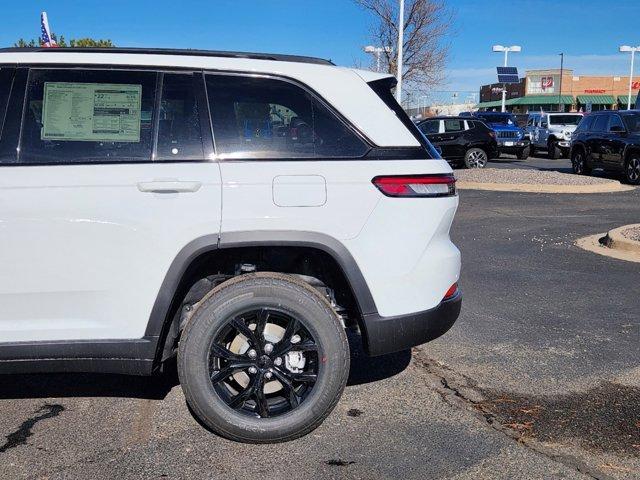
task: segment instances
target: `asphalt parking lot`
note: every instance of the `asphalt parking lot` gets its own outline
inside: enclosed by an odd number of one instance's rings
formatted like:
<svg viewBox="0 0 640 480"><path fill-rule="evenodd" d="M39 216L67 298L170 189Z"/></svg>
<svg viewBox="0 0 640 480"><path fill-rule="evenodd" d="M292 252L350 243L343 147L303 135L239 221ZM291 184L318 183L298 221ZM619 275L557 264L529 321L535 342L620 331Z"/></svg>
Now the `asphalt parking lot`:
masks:
<svg viewBox="0 0 640 480"><path fill-rule="evenodd" d="M358 351L358 338L352 338L353 358L349 386L335 411L320 428L304 438L286 444L257 446L235 444L208 433L190 416L174 374L151 378L98 375L25 375L0 377L0 478L357 478L538 479L559 478L640 478L640 320L639 265L589 253L574 246L575 239L640 220L640 191L583 195L534 194L464 190L460 194L460 208L451 235L463 253L462 287L465 295L462 315L452 330L439 340L413 350L369 360ZM488 166L504 168L546 168L569 171L568 160L503 159Z"/></svg>

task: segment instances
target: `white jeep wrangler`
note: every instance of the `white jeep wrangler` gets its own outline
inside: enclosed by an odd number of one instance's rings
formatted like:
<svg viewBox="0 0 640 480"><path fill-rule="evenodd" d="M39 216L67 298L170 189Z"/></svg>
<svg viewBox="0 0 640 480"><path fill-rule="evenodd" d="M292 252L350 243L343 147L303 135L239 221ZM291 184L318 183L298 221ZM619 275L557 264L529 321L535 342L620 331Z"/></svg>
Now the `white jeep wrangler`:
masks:
<svg viewBox="0 0 640 480"><path fill-rule="evenodd" d="M527 123L525 130L530 139L530 155L534 156L536 150L542 149L546 149L549 158L553 159L568 158L571 144L571 134L576 130L577 126L583 117L583 113L563 113L533 112L528 115Z"/></svg>
<svg viewBox="0 0 640 480"><path fill-rule="evenodd" d="M437 154L392 97L392 76L338 67L319 59L277 55L166 50L0 49L0 373L84 371L147 375L162 371L163 362L177 355L178 373L187 401L195 415L215 432L236 441L269 442L291 440L316 428L335 406L347 382L350 356L345 327L359 328L367 352L373 356L406 349L442 335L458 317L462 297L457 287L461 257L448 233L458 204L452 169Z"/></svg>

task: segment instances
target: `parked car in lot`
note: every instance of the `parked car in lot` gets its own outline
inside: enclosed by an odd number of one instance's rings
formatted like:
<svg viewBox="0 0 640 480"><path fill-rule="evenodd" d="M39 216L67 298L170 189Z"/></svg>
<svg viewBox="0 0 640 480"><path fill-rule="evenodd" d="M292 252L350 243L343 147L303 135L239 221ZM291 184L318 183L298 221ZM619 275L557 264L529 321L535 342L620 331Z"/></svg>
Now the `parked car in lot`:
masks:
<svg viewBox="0 0 640 480"><path fill-rule="evenodd" d="M164 363L177 355L178 375L192 413L216 433L237 441L262 443L292 440L315 429L336 405L348 380L350 356L345 328L360 329L366 351L372 356L403 350L441 336L455 322L460 310L460 253L448 236L458 202L453 174L391 95L394 76L338 67L325 60L297 56L181 50L35 48L0 50L0 206L0 373L79 371L148 375L162 371Z"/></svg>
<svg viewBox="0 0 640 480"><path fill-rule="evenodd" d="M467 117L434 117L418 122L418 127L427 137L432 144L440 149L442 157L454 166L465 166L469 168L484 168L491 158L495 158L498 154L496 136L495 132L478 119Z"/></svg>
<svg viewBox="0 0 640 480"><path fill-rule="evenodd" d="M499 151L501 153L515 154L518 159L527 159L530 153L529 140L525 135L524 130L518 126L517 120L513 114L505 112L475 112L471 115L481 120L496 132Z"/></svg>
<svg viewBox="0 0 640 480"><path fill-rule="evenodd" d="M598 111L583 118L572 136L571 147L571 159L574 173L589 175L594 168L601 168L608 171L622 173L626 182L635 185L640 184L640 110L614 111Z"/></svg>
<svg viewBox="0 0 640 480"><path fill-rule="evenodd" d="M583 113L562 113L534 112L529 114L525 131L528 135L531 143L530 148L530 155L533 155L537 149L546 149L549 158L556 159L569 157L571 134L575 131L578 124L583 117Z"/></svg>

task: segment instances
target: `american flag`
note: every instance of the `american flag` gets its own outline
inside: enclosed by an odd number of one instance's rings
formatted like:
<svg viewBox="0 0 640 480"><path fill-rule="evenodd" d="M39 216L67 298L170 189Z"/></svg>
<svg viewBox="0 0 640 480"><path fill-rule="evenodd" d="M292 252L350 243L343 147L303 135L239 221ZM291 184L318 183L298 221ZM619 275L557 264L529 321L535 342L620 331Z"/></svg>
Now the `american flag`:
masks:
<svg viewBox="0 0 640 480"><path fill-rule="evenodd" d="M41 12L41 47L57 47L57 43L55 41L51 36L46 12Z"/></svg>

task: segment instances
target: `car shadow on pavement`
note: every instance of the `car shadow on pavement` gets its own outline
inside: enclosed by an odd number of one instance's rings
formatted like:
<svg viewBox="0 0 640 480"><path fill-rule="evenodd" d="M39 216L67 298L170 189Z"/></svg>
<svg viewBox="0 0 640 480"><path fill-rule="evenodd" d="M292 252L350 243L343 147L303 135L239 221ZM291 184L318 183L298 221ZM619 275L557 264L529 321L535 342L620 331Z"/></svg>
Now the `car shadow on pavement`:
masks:
<svg viewBox="0 0 640 480"><path fill-rule="evenodd" d="M146 377L110 374L78 373L22 374L0 375L0 399L66 398L71 397L113 397L161 400L165 398L173 387L179 384L175 362L167 363L164 374Z"/></svg>

